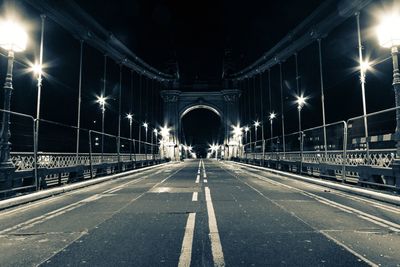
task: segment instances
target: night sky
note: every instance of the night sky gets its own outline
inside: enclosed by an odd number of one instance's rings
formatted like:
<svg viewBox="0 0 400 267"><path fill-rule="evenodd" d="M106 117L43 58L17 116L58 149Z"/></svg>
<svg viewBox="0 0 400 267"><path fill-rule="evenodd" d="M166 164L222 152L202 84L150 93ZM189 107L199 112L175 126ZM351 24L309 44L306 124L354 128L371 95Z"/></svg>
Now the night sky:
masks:
<svg viewBox="0 0 400 267"><path fill-rule="evenodd" d="M208 84L203 90L221 90L224 63L230 66L229 71L236 72L249 65L266 52L322 3L318 0L298 1L294 0L278 1L231 1L135 0L95 1L83 0L76 3L107 30L111 32L143 60L162 71L173 74L178 67L180 78L180 90L193 90L193 84ZM360 83L357 70L358 58L355 16L351 17L323 39L323 57L327 123L343 120L362 114ZM42 96L41 118L76 126L79 49L79 41L49 18L46 22L44 61L46 65ZM367 112L388 108L394 106L394 96L391 85L391 64L388 51L379 47L374 29L378 22L379 14L391 7L393 2L375 0L361 14L361 26L365 54L374 64L374 71L367 73ZM31 73L26 72L27 65L36 60L39 52L40 22L40 12L24 1L1 1L1 12L3 17L13 13L26 25L30 37L27 51L18 55L14 75L14 90L11 110L35 116L36 104L36 83ZM122 113L133 112L137 121L155 121L154 126L162 123L161 105L158 91L168 88L161 84L143 79L124 68ZM82 97L82 127L99 130L100 112L94 96L101 94L103 81L103 54L88 46L84 46ZM309 98L308 104L304 109L303 128L321 125L321 110L317 42L298 52L301 89ZM193 111L184 118L184 128L187 141L209 143L218 138L215 132L203 132L199 121L207 122L210 128L219 129L221 123L208 112ZM297 128L296 108L293 103L295 88L294 56L282 64L283 69L286 122L287 132L294 132ZM107 67L106 95L111 98L106 113L106 132L116 135L119 65L109 60ZM269 110L267 88L268 82L266 72L255 80L256 94L251 86L239 85L250 98L252 119L261 119L260 84L262 89L264 116ZM279 91L279 67L271 68L272 109L280 112ZM30 138L27 122L16 122L13 127L25 127L24 138ZM46 137L43 133L43 140L57 144L62 140L53 134ZM0 78L4 79L6 63L3 55L0 64ZM63 139L65 149L74 147L72 136L70 141ZM124 118L122 134L128 137L128 123ZM50 126L47 132L64 132L68 130ZM30 146L27 141L14 149L28 150ZM53 1L55 7L62 6L63 0ZM137 137L137 124L135 124L134 137ZM279 123L275 130L279 134ZM337 7L333 3L332 10Z"/></svg>

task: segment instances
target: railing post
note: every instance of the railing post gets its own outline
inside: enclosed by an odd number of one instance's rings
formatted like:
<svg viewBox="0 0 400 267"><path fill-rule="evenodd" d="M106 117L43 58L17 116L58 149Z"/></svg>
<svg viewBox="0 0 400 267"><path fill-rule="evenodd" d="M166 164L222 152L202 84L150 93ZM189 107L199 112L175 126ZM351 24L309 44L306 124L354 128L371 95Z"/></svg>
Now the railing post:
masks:
<svg viewBox="0 0 400 267"><path fill-rule="evenodd" d="M118 172L122 171L121 170L120 154L120 140L119 136L116 137L117 147L117 162Z"/></svg>
<svg viewBox="0 0 400 267"><path fill-rule="evenodd" d="M91 135L91 131L90 129L88 133L89 141L88 139L89 143L89 158L90 172L90 176L92 180L93 178L93 167L92 150L92 144Z"/></svg>
<svg viewBox="0 0 400 267"><path fill-rule="evenodd" d="M33 128L34 154L34 170L35 188L37 192L39 189L38 172L38 159L37 155L38 153L37 138L37 134L35 128L36 130L36 119L33 119L32 117L33 124Z"/></svg>
<svg viewBox="0 0 400 267"><path fill-rule="evenodd" d="M304 147L304 133L302 130L300 133L300 167L299 174L302 174L303 163Z"/></svg>
<svg viewBox="0 0 400 267"><path fill-rule="evenodd" d="M137 158L136 155L136 149L135 140L133 140L133 147L134 153L135 167L136 167Z"/></svg>
<svg viewBox="0 0 400 267"><path fill-rule="evenodd" d="M147 149L147 145L145 142L144 145L145 155L146 167L148 164Z"/></svg>
<svg viewBox="0 0 400 267"><path fill-rule="evenodd" d="M347 154L347 148L348 130L348 122L345 122L344 120L343 128L344 126L343 133L343 146L342 171L342 183L345 183L346 181L346 172Z"/></svg>
<svg viewBox="0 0 400 267"><path fill-rule="evenodd" d="M252 151L253 157L253 165L255 162L256 148L256 142L254 142L253 149L253 153Z"/></svg>
<svg viewBox="0 0 400 267"><path fill-rule="evenodd" d="M263 139L262 142L262 165L264 168L265 158L265 139Z"/></svg>

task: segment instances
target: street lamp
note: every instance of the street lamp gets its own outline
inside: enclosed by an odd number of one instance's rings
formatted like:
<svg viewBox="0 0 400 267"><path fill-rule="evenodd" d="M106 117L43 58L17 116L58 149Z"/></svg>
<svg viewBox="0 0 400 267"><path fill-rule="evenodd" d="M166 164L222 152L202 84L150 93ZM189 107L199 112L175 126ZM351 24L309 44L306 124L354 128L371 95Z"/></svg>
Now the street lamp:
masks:
<svg viewBox="0 0 400 267"><path fill-rule="evenodd" d="M277 116L275 112L271 112L269 115L270 125L271 142L271 152L273 152L273 121L276 117Z"/></svg>
<svg viewBox="0 0 400 267"><path fill-rule="evenodd" d="M130 147L129 145L130 149L130 159L132 162L132 129L133 115L130 113L129 112L126 116L126 117L129 121L129 135L130 143L129 141Z"/></svg>
<svg viewBox="0 0 400 267"><path fill-rule="evenodd" d="M106 104L107 97L105 97L102 95L98 96L97 97L96 103L98 103L100 107L102 114L102 126L101 131L102 135L101 154L101 160L103 160L104 148L104 130L105 112L105 107L107 103Z"/></svg>
<svg viewBox="0 0 400 267"><path fill-rule="evenodd" d="M158 131L155 127L155 129L153 131L155 138L155 143L157 143Z"/></svg>
<svg viewBox="0 0 400 267"><path fill-rule="evenodd" d="M144 121L143 126L145 129L145 133L146 133L145 138L146 144L148 140L147 139L148 127L148 123L146 122L145 122Z"/></svg>
<svg viewBox="0 0 400 267"><path fill-rule="evenodd" d="M245 137L246 143L246 145L248 140L246 139L248 139L247 136L247 135L249 131L250 130L248 126L247 125L244 129L245 133Z"/></svg>
<svg viewBox="0 0 400 267"><path fill-rule="evenodd" d="M307 98L302 95L298 96L297 95L297 100L296 100L298 112L299 130L299 138L300 158L301 156L300 164L300 168L299 172L300 174L302 173L303 161L303 139L301 123L301 111L305 104L306 104L306 100Z"/></svg>
<svg viewBox="0 0 400 267"><path fill-rule="evenodd" d="M10 128L10 114L11 96L13 88L12 81L12 77L14 58L14 52L21 52L25 50L27 42L27 35L23 28L11 21L0 22L0 47L8 51L7 72L3 88L4 90L4 104L3 108L4 110L2 118L2 125L0 135L0 167L1 171L0 176L6 180L14 168L10 158L10 148L11 144L9 141L11 135Z"/></svg>
<svg viewBox="0 0 400 267"><path fill-rule="evenodd" d="M235 145L237 141L238 145L238 149L240 149L241 145L241 141L243 132L243 128L238 125L237 126L233 125L232 124L233 130L233 134ZM250 133L250 139L251 137L251 131Z"/></svg>
<svg viewBox="0 0 400 267"><path fill-rule="evenodd" d="M257 120L258 121L254 121L255 133L255 142L259 141L258 140L257 132L257 128L260 126L260 122Z"/></svg>
<svg viewBox="0 0 400 267"><path fill-rule="evenodd" d="M152 146L152 153L153 151L153 145L155 146L157 143L158 131L155 127L153 130L154 136L154 144L153 141L153 136L152 138L152 142L151 140ZM156 150L155 153L157 152Z"/></svg>
<svg viewBox="0 0 400 267"><path fill-rule="evenodd" d="M301 125L301 111L305 104L306 104L306 100L307 98L302 95L295 97L297 98L296 100L298 112L299 128L299 133L300 133L302 128Z"/></svg>
<svg viewBox="0 0 400 267"><path fill-rule="evenodd" d="M166 125L162 127L160 127L160 133L162 138L160 142L160 143L162 146L162 150L164 154L164 158L166 156L165 145L167 141L168 138L169 140L170 132L170 127L169 129Z"/></svg>
<svg viewBox="0 0 400 267"><path fill-rule="evenodd" d="M400 16L397 14L391 14L391 15L384 17L381 23L377 29L378 37L380 45L385 48L391 48L391 52L393 64L393 88L395 92L396 118L396 132L395 134L397 143L396 147L397 147L396 153L398 159L400 156L400 98L400 75L398 57L399 52L398 47L400 44Z"/></svg>
<svg viewBox="0 0 400 267"><path fill-rule="evenodd" d="M211 153L214 152L215 152L215 158L217 161L218 155L218 150L219 146L214 144L213 143L210 147Z"/></svg>

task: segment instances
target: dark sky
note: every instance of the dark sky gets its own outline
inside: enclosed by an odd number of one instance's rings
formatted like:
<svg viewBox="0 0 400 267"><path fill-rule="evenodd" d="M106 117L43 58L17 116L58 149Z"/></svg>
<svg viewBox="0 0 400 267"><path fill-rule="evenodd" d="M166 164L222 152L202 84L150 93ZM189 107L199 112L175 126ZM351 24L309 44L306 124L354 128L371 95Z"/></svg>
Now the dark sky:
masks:
<svg viewBox="0 0 400 267"><path fill-rule="evenodd" d="M239 70L250 64L267 51L322 3L318 0L299 1L295 0L277 1L237 1L129 0L98 1L81 0L76 2L106 29L114 34L136 54L151 65L165 71L170 71L175 62L179 67L180 79L180 89L187 90L194 83L208 83L212 89L220 89L225 51L230 51L233 70ZM46 22L44 61L46 65L42 95L41 118L76 126L79 53L79 40L49 18ZM362 114L360 84L357 70L358 56L355 17L350 17L323 39L323 60L327 123L348 119ZM368 113L394 106L394 96L391 84L391 64L388 51L379 47L374 28L378 22L378 15L389 9L396 0L375 0L360 14L364 53L374 63L374 70L367 74L366 96ZM29 41L27 51L16 55L12 110L35 116L36 104L36 82L31 73L27 73L27 65L37 60L39 48L40 26L40 12L22 0L0 1L2 17L12 12L27 26ZM152 121L154 127L162 122L161 105L159 91L166 88L160 84L144 79L124 68L122 74L122 113L133 112L137 121ZM101 114L95 100L102 90L104 55L85 44L83 61L82 100L82 127L99 130ZM317 44L313 43L299 52L299 70L301 91L309 97L308 104L303 111L303 129L322 125ZM242 125L265 116L270 107L267 92L268 76L264 73L247 84L239 84L243 90L242 99L246 99L254 109L246 117L242 115ZM109 60L107 64L106 93L110 98L106 113L106 133L117 134L119 70L118 64ZM287 132L297 131L297 117L294 102L295 83L294 56L282 63L284 86L284 108ZM280 113L279 86L279 69L276 65L271 70L272 99L271 108ZM66 133L65 128L53 126L44 137L46 131L42 131L45 141L57 144L62 140L65 147L74 149L74 141L51 133L57 131ZM204 140L204 136L197 131L196 114L191 112L186 119L185 131L199 134L192 139ZM4 79L6 61L2 50L0 79ZM30 139L28 123L24 122L12 126L24 125L25 129L24 138ZM122 124L122 136L128 136L128 124L125 118ZM260 115L261 109L260 85L262 90L264 116ZM134 123L134 137L137 138L138 124ZM275 133L280 134L280 126L277 121ZM212 143L213 134L207 134L207 139ZM216 119L213 127L218 129L220 123ZM28 145L19 149L26 150L32 148ZM212 115L204 115L204 120L210 119ZM58 3L65 0L55 0L54 7Z"/></svg>

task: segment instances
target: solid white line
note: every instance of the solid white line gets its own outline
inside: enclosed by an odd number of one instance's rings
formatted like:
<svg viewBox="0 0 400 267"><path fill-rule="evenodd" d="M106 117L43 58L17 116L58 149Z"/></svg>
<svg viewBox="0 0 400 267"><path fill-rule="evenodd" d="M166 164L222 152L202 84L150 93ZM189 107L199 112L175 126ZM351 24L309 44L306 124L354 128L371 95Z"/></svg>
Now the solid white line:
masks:
<svg viewBox="0 0 400 267"><path fill-rule="evenodd" d="M187 222L185 229L185 232L182 244L181 253L179 259L178 267L189 267L191 262L192 248L193 241L193 237L195 225L195 219L196 213L190 213L188 217Z"/></svg>
<svg viewBox="0 0 400 267"><path fill-rule="evenodd" d="M198 192L193 192L192 201L198 201Z"/></svg>
<svg viewBox="0 0 400 267"><path fill-rule="evenodd" d="M207 207L210 236L211 246L214 264L215 267L220 267L225 266L223 251L222 252L222 247L218 230L217 223L213 206L209 187L205 187L205 195Z"/></svg>
<svg viewBox="0 0 400 267"><path fill-rule="evenodd" d="M331 240L339 246L343 247L346 250L363 261L369 265L373 267L377 267L380 266L380 265L373 262L363 256L346 245L335 238L328 234L323 231L321 231L319 232L327 238Z"/></svg>
<svg viewBox="0 0 400 267"><path fill-rule="evenodd" d="M199 183L200 179L200 175L197 175L195 182L195 183Z"/></svg>
<svg viewBox="0 0 400 267"><path fill-rule="evenodd" d="M208 180L206 179L204 179L204 183L208 183Z"/></svg>

